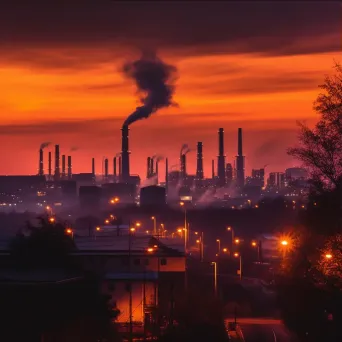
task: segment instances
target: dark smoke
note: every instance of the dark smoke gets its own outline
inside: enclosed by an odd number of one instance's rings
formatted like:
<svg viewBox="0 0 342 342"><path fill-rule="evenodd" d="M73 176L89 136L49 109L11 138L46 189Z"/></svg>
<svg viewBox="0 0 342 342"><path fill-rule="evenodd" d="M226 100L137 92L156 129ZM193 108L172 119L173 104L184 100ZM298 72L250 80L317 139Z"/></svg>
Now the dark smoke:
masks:
<svg viewBox="0 0 342 342"><path fill-rule="evenodd" d="M47 147L52 143L50 142L43 142L42 144L41 142L40 149L43 149Z"/></svg>
<svg viewBox="0 0 342 342"><path fill-rule="evenodd" d="M77 151L79 148L75 146L73 147L71 147L70 152Z"/></svg>
<svg viewBox="0 0 342 342"><path fill-rule="evenodd" d="M188 144L184 144L181 146L180 155L184 154L184 151L188 150L189 148Z"/></svg>
<svg viewBox="0 0 342 342"><path fill-rule="evenodd" d="M168 107L172 105L176 105L172 100L172 98L175 88L173 84L177 70L174 66L166 64L153 53L148 54L144 53L140 59L133 62L126 63L123 67L123 71L126 76L134 80L136 84L138 93L142 93L144 96L141 100L143 105L137 108L126 120L123 125L129 125L140 119L145 119L158 110L164 107Z"/></svg>

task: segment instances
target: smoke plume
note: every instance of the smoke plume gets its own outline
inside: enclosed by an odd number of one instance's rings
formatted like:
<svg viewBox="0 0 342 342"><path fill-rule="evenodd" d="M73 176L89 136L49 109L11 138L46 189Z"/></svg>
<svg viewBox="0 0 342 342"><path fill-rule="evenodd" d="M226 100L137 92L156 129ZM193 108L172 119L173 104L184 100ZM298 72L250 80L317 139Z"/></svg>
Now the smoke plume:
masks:
<svg viewBox="0 0 342 342"><path fill-rule="evenodd" d="M156 160L156 162L158 162L164 160L164 157L160 155L153 155L152 158L152 160Z"/></svg>
<svg viewBox="0 0 342 342"><path fill-rule="evenodd" d="M172 105L176 105L172 100L172 98L175 88L174 84L175 76L177 70L174 66L166 64L153 53L148 54L144 53L140 59L133 62L129 62L124 65L122 70L126 77L134 80L136 84L138 93L142 93L144 96L141 100L142 106L136 108L136 110L131 114L127 118L123 125L129 125L140 119L147 118L158 110L164 107L168 107Z"/></svg>
<svg viewBox="0 0 342 342"><path fill-rule="evenodd" d="M43 142L42 144L41 142L40 149L43 149L47 147L52 143L50 142Z"/></svg>
<svg viewBox="0 0 342 342"><path fill-rule="evenodd" d="M75 146L70 148L70 152L77 151L79 148Z"/></svg>
<svg viewBox="0 0 342 342"><path fill-rule="evenodd" d="M188 144L183 144L180 151L180 155L184 154L184 151L188 150L189 148Z"/></svg>

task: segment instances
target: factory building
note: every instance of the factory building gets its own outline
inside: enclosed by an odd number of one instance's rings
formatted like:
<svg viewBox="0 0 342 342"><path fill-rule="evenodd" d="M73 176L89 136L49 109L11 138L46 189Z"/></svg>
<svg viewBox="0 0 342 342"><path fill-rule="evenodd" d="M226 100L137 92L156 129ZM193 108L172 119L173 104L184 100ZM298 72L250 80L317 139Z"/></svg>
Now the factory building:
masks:
<svg viewBox="0 0 342 342"><path fill-rule="evenodd" d="M89 211L89 214L90 213L95 210L99 210L100 209L101 201L101 188L97 186L80 186L79 191L79 196L80 206L82 210Z"/></svg>
<svg viewBox="0 0 342 342"><path fill-rule="evenodd" d="M148 186L140 189L140 207L149 206L162 207L166 205L166 191L165 187L157 186Z"/></svg>

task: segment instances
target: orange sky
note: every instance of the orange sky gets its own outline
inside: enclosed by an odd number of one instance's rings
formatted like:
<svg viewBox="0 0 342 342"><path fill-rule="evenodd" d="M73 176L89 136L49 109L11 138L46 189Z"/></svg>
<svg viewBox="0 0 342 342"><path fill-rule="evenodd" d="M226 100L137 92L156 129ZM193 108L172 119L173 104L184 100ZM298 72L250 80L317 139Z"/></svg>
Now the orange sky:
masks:
<svg viewBox="0 0 342 342"><path fill-rule="evenodd" d="M243 127L247 174L254 168L269 164L269 171L282 171L285 167L299 165L287 156L285 150L296 141L296 120L305 120L311 124L318 118L312 109L312 104L319 92L318 85L323 82L325 74L332 72L333 61L339 57L338 51L271 55L249 52L228 53L202 49L200 53L190 48L163 47L158 50L159 57L178 68L178 80L174 99L179 106L159 111L150 118L133 124L130 128L131 172L145 176L146 156L160 154L168 157L170 165L177 163L180 147L184 142L195 148L197 141L202 141L205 161L205 175L210 176L211 159L217 156L217 129L222 126L225 130L225 148L228 162L232 162L236 153L237 127ZM38 164L38 149L41 142L48 141L60 144L62 153L73 155L73 172L90 172L92 156L96 158L97 173L101 171L101 161L104 155L111 158L120 150L120 128L124 120L138 105L135 86L120 73L119 69L125 60L139 57L137 50L128 45L104 45L73 47L60 45L45 47L16 49L15 55L22 53L23 58L9 58L0 60L0 104L1 112L0 131L1 155L0 174L36 173ZM194 172L196 153L188 154L189 172ZM26 52L31 59L35 58L35 63L27 63L25 56ZM52 64L51 60L58 60L63 66ZM70 148L75 146L79 149L70 154ZM300 41L296 43L306 45L307 41Z"/></svg>

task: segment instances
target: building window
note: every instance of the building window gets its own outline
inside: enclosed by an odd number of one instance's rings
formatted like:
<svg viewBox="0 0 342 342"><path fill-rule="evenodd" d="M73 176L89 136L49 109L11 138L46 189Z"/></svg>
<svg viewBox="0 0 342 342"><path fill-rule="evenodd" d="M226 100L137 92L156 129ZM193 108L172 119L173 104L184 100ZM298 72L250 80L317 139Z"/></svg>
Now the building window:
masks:
<svg viewBox="0 0 342 342"><path fill-rule="evenodd" d="M140 259L134 259L134 265L139 266L140 264Z"/></svg>
<svg viewBox="0 0 342 342"><path fill-rule="evenodd" d="M166 258L162 258L160 262L161 265L163 266L167 265L167 259Z"/></svg>
<svg viewBox="0 0 342 342"><path fill-rule="evenodd" d="M149 259L145 259L144 262L145 267L146 266L149 265Z"/></svg>

